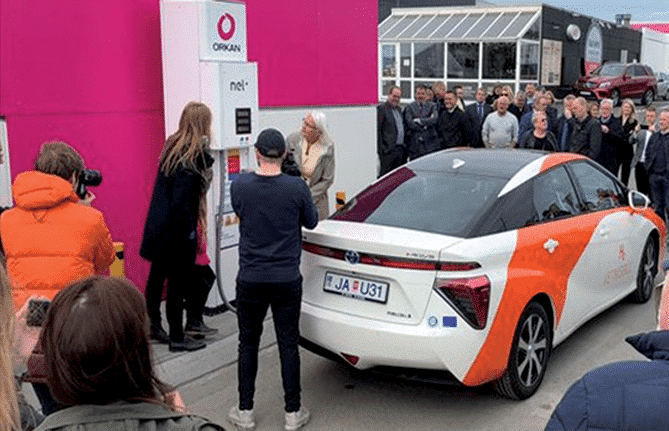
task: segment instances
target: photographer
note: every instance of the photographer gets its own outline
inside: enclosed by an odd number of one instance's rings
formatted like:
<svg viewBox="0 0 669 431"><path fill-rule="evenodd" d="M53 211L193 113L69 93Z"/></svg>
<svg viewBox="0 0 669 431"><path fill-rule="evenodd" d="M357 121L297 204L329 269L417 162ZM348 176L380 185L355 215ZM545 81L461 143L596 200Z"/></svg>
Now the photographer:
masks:
<svg viewBox="0 0 669 431"><path fill-rule="evenodd" d="M90 184L91 171L85 171L82 157L70 146L62 142L48 142L41 147L34 171L23 172L16 177L13 186L13 194L16 207L2 213L0 217L0 234L5 254L7 269L12 285L15 310L19 310L29 298L36 297L52 300L57 292L74 281L93 275L107 272L115 257L115 253L111 237L101 212L89 206L95 196L82 190L82 199L75 192L83 180ZM36 388L39 400L44 402L42 389ZM43 404L44 414L53 407Z"/></svg>

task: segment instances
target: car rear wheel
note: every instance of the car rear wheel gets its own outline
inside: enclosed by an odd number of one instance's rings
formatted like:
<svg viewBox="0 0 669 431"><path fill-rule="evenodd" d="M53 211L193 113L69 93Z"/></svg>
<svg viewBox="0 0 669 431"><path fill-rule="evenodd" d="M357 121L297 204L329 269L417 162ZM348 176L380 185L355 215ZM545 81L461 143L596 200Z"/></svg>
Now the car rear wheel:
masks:
<svg viewBox="0 0 669 431"><path fill-rule="evenodd" d="M649 89L644 92L642 100L642 103L646 106L650 105L653 102L654 98L654 92L650 89Z"/></svg>
<svg viewBox="0 0 669 431"><path fill-rule="evenodd" d="M634 302L643 303L647 302L650 299L654 285L655 277L657 273L657 256L655 243L652 238L649 237L643 250L637 276L637 285L636 290L632 293L631 298Z"/></svg>
<svg viewBox="0 0 669 431"><path fill-rule="evenodd" d="M613 89L611 93L611 98L614 107L618 106L620 102L620 91L616 89Z"/></svg>
<svg viewBox="0 0 669 431"><path fill-rule="evenodd" d="M520 400L530 397L538 388L544 376L551 350L553 336L552 325L543 306L536 302L532 302L527 305L520 318L514 336L506 372L502 378L494 383L496 391L501 395L511 399Z"/></svg>

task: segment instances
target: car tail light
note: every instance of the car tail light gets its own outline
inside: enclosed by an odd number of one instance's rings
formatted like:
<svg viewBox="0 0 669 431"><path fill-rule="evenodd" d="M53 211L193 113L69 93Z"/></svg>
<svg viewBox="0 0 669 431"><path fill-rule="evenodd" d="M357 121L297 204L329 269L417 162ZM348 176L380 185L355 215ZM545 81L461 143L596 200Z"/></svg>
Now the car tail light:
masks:
<svg viewBox="0 0 669 431"><path fill-rule="evenodd" d="M360 357L348 354L342 352L341 354L347 362L348 362L353 366L355 366L358 362Z"/></svg>
<svg viewBox="0 0 669 431"><path fill-rule="evenodd" d="M418 270L441 271L467 271L480 268L480 264L476 262L442 262L431 260L412 259L363 253L359 253L359 263L363 264L403 269ZM302 249L311 253L340 260L345 260L346 251L342 249L338 249L319 245L307 242L303 242Z"/></svg>
<svg viewBox="0 0 669 431"><path fill-rule="evenodd" d="M455 279L446 279L438 278L435 282L435 289L453 305L456 309L474 329L483 329L486 325L489 306L490 288L490 281L487 276L483 275L471 278Z"/></svg>

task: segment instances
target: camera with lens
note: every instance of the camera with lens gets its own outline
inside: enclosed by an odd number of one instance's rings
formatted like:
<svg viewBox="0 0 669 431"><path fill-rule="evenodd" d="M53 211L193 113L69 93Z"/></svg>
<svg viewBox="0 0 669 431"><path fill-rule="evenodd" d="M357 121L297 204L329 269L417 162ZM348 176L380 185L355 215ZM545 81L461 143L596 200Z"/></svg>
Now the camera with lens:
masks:
<svg viewBox="0 0 669 431"><path fill-rule="evenodd" d="M94 187L100 185L102 181L102 176L100 172L96 170L85 169L80 172L78 179L77 186L75 192L81 199L85 199L87 193L86 186Z"/></svg>

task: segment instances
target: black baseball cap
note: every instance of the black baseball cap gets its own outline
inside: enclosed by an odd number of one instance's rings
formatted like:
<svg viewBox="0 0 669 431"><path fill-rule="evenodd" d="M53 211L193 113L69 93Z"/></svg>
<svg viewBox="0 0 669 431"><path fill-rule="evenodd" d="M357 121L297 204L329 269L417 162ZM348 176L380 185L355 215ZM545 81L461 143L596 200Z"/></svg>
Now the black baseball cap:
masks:
<svg viewBox="0 0 669 431"><path fill-rule="evenodd" d="M284 138L281 132L273 128L269 128L262 131L258 136L255 146L263 156L271 158L279 158L284 154L286 147Z"/></svg>

